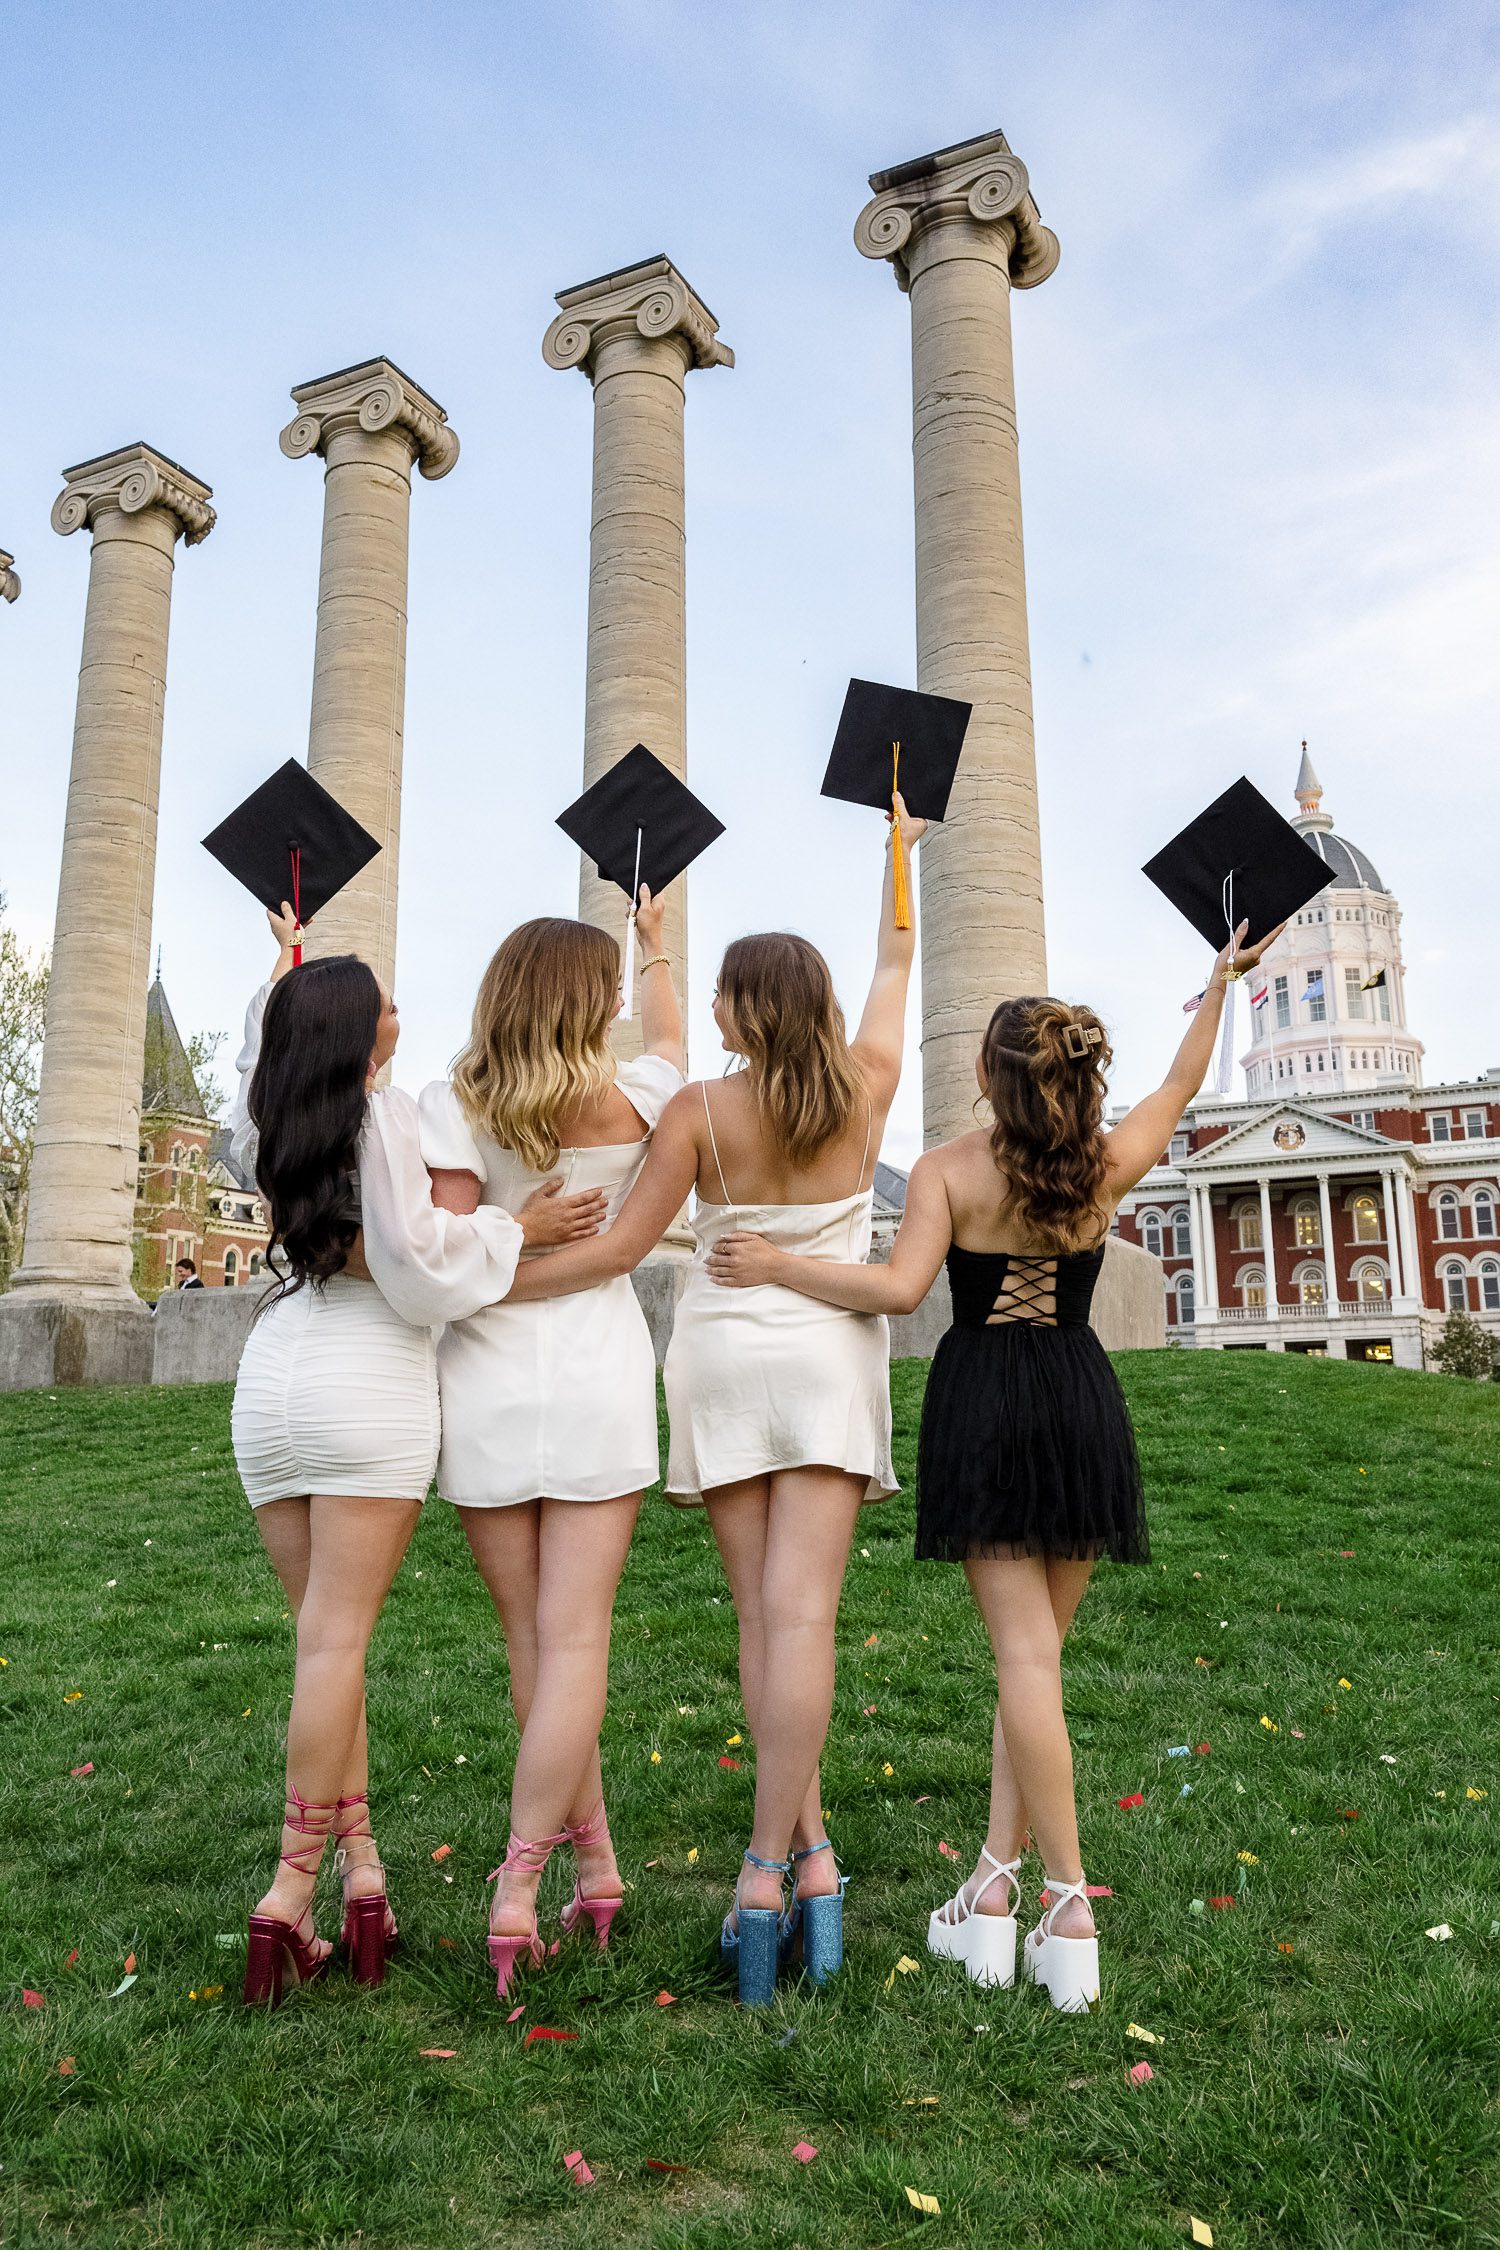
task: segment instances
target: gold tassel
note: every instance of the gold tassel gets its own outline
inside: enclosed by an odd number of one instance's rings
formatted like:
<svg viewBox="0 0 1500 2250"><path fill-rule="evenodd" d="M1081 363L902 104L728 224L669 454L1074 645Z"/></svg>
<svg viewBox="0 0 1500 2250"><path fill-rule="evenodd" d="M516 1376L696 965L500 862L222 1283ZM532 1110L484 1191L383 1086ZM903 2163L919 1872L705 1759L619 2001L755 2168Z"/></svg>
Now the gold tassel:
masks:
<svg viewBox="0 0 1500 2250"><path fill-rule="evenodd" d="M894 913L895 927L899 930L909 930L912 926L908 885L897 800L899 793L899 741L893 744L892 840L894 851Z"/></svg>

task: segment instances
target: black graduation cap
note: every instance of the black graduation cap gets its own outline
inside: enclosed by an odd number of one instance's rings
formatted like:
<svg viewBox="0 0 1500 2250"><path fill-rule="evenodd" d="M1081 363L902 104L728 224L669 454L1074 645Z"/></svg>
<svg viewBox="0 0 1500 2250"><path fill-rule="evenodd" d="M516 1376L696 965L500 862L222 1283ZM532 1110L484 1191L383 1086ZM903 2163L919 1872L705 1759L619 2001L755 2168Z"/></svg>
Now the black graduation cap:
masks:
<svg viewBox="0 0 1500 2250"><path fill-rule="evenodd" d="M850 680L820 794L892 813L897 792L912 817L941 822L945 815L972 707L967 702L857 679ZM898 847L895 864L896 927L910 928L904 859Z"/></svg>
<svg viewBox="0 0 1500 2250"><path fill-rule="evenodd" d="M1149 861L1142 870L1212 946L1221 949L1241 921L1248 921L1250 942L1257 942L1334 881L1334 871L1244 776L1240 778Z"/></svg>
<svg viewBox="0 0 1500 2250"><path fill-rule="evenodd" d="M271 912L290 900L301 924L313 918L379 851L382 847L296 759L289 759L203 840L204 847Z"/></svg>
<svg viewBox="0 0 1500 2250"><path fill-rule="evenodd" d="M676 775L643 744L637 743L557 818L557 824L595 864L601 877L619 885L630 902L624 978L626 1018L633 1012L634 914L642 884L657 896L724 832L724 826Z"/></svg>

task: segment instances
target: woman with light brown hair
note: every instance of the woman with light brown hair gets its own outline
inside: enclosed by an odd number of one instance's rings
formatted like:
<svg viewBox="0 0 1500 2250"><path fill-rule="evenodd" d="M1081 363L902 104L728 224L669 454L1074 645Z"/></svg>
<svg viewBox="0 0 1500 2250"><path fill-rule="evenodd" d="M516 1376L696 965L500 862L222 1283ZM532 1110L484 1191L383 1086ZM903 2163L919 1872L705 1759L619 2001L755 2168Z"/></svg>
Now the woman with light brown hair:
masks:
<svg viewBox="0 0 1500 2250"><path fill-rule="evenodd" d="M832 1309L772 1286L738 1299L709 1282L708 1259L721 1235L749 1225L776 1239L794 1266L865 1257L870 1247L873 1167L900 1073L913 932L895 927L895 865L925 829L899 802L900 834L888 843L875 973L855 1037L849 1038L825 960L804 938L779 932L738 939L725 954L713 1008L725 1049L745 1066L722 1081L690 1084L664 1112L639 1184L607 1233L520 1268L510 1300L584 1287L638 1264L696 1189L695 1253L664 1369L671 1433L668 1495L681 1506L705 1505L739 1615L741 1692L757 1755L752 1838L722 1942L746 2003L770 2001L781 1957L799 1948L808 1976L819 1982L842 1960L842 1884L822 1822L818 1766L833 1701L835 1614L858 1508L893 1493L888 1328L883 1318ZM795 1900L783 1921L783 1881L796 1865Z"/></svg>
<svg viewBox="0 0 1500 2250"><path fill-rule="evenodd" d="M623 1894L603 1803L598 1736L605 1705L612 1606L644 1489L659 1477L654 1349L630 1281L601 1274L594 1285L553 1303L504 1300L448 1327L437 1350L443 1426L437 1489L454 1505L503 1625L520 1740L511 1796L511 1838L491 1908L489 1950L502 1997L517 1963L543 1960L533 1901L549 1852L566 1841L574 1850L578 1884L562 1918L565 1931L588 1924L603 1947ZM489 1204L516 1211L543 1182L558 1194L594 1196L589 1212L607 1227L644 1165L655 1124L682 1083L682 1026L670 969L661 950L662 908L643 887L635 925L643 948L640 1057L616 1062L608 1035L621 1006L619 944L590 923L548 918L521 925L499 947L479 987L470 1040L447 1080L428 1087L420 1099L422 1146L438 1207L467 1212Z"/></svg>
<svg viewBox="0 0 1500 2250"><path fill-rule="evenodd" d="M752 1232L725 1235L708 1262L712 1281L757 1293L777 1284L856 1311L911 1312L947 1263L954 1323L938 1345L925 1397L919 1444L917 1559L961 1561L993 1647L998 1684L987 1839L972 1877L929 1920L929 1950L963 1962L976 1983L1014 1983L1018 1874L1029 1824L1042 1856L1048 1905L1026 1940L1022 1969L1064 2010L1086 2009L1099 1995L1097 1943L1079 1851L1072 1759L1061 1693L1060 1647L1099 1556L1140 1563L1148 1554L1139 1467L1127 1407L1109 1361L1087 1321L1111 1220L1120 1200L1156 1161L1207 1070L1221 1017L1226 974L1252 967L1276 934L1242 950L1244 924L1222 954L1166 1080L1107 1134L1101 1123L1112 1048L1096 1014L1049 997L1007 1000L991 1016L975 1071L993 1122L925 1153L912 1171L903 1221L889 1266L812 1264Z"/></svg>

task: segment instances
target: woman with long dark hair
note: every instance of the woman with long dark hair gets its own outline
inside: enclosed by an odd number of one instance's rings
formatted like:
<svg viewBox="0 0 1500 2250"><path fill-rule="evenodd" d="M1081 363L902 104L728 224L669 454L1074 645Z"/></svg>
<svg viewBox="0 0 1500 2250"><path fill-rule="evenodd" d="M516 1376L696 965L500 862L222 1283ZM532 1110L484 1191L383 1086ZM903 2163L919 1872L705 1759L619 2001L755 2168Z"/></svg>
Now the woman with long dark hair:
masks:
<svg viewBox="0 0 1500 2250"><path fill-rule="evenodd" d="M922 1301L946 1261L954 1316L931 1365L919 1441L916 1557L962 1563L994 1651L998 1688L987 1839L972 1877L929 1920L929 1950L963 1962L976 1983L1013 1983L1019 1874L1028 1824L1042 1856L1048 1905L1025 1941L1023 1968L1063 2010L1085 2009L1099 1996L1098 1947L1079 1850L1072 1758L1062 1701L1059 1651L1098 1557L1140 1563L1148 1554L1140 1474L1128 1410L1109 1361L1087 1321L1114 1209L1157 1159L1202 1080L1214 1048L1227 974L1251 968L1278 933L1243 949L1244 925L1219 960L1165 1082L1106 1134L1102 1122L1111 1045L1095 1012L1044 996L1005 1001L993 1012L975 1070L993 1122L925 1153L911 1172L904 1219L888 1266L813 1263L752 1232L726 1234L710 1258L711 1279L735 1289L785 1288L861 1312L909 1313Z"/></svg>
<svg viewBox="0 0 1500 2250"><path fill-rule="evenodd" d="M271 1217L269 1263L275 1277L242 1354L231 1419L237 1465L260 1532L297 1620L297 1664L288 1735L285 1821L278 1872L250 1921L245 2000L277 2003L284 1988L322 1973L332 1949L312 1932L312 1904L325 1844L334 1837L346 1904L343 1934L357 1981L379 1983L395 1930L368 1816L364 1670L367 1643L428 1491L440 1439L433 1327L506 1293L524 1242L569 1240L597 1225L601 1199L541 1195L516 1216L493 1209L462 1218L434 1210L411 1097L375 1084L400 1035L395 1004L365 963L346 955L294 965L295 919L289 907L269 918L280 947L275 973L250 1006L232 1127L233 1153L255 1175Z"/></svg>
<svg viewBox="0 0 1500 2250"><path fill-rule="evenodd" d="M539 1965L545 1955L533 1908L538 1876L551 1851L565 1841L574 1852L575 1894L561 1913L564 1932L587 1928L603 1949L624 1895L604 1805L598 1737L605 1707L613 1603L645 1488L659 1477L655 1358L648 1325L630 1282L621 1274L554 1302L504 1301L449 1326L437 1350L443 1421L438 1490L457 1510L502 1624L520 1740L511 1793L509 1842L492 1902L488 1947L502 1999L519 1964ZM520 925L498 947L477 994L470 1039L451 1073L420 1096L422 1143L438 1202L450 1210L517 1209L548 1179L599 1193L613 1216L643 1168L657 1119L683 1083L682 1025L670 967L661 949L663 908L644 887L635 921L642 950L641 1055L617 1060L609 1031L622 1006L620 948L612 934L583 921L547 917Z"/></svg>
<svg viewBox="0 0 1500 2250"><path fill-rule="evenodd" d="M761 933L732 943L722 963L713 1010L727 1052L744 1066L720 1082L689 1084L665 1109L640 1180L613 1226L596 1240L523 1265L509 1301L585 1288L639 1264L695 1190L697 1249L678 1310L664 1372L671 1431L667 1495L681 1506L705 1505L739 1616L741 1693L756 1751L754 1824L721 1945L745 2003L769 2002L781 1961L799 1953L808 1976L819 1983L842 1961L842 1882L822 1820L818 1768L834 1695L834 1620L858 1508L894 1493L886 1321L806 1302L775 1286L738 1301L708 1282L708 1257L721 1235L748 1224L776 1236L796 1264L862 1258L870 1248L873 1168L901 1070L906 998L915 938L895 925L895 851L908 852L925 828L902 807L887 855L875 972L856 1035L850 1040L825 960L803 937ZM784 1880L795 1872L793 1903L783 1917Z"/></svg>

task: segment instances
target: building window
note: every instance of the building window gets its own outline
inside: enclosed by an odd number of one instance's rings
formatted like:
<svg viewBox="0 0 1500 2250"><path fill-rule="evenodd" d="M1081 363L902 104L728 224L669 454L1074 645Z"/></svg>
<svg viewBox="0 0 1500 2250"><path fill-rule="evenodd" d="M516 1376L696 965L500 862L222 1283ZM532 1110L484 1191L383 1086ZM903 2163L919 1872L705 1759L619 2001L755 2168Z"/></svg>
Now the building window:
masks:
<svg viewBox="0 0 1500 2250"><path fill-rule="evenodd" d="M238 1253L235 1247L231 1245L225 1250L224 1259L223 1286L233 1287L237 1284L239 1260Z"/></svg>
<svg viewBox="0 0 1500 2250"><path fill-rule="evenodd" d="M1429 1126L1430 1138L1435 1142L1448 1142L1453 1138L1451 1118L1445 1113L1429 1113Z"/></svg>
<svg viewBox="0 0 1500 2250"><path fill-rule="evenodd" d="M1350 1112L1350 1123L1372 1133L1376 1129L1375 1112L1366 1110Z"/></svg>
<svg viewBox="0 0 1500 2250"><path fill-rule="evenodd" d="M1365 1016L1364 996L1361 990L1362 977L1359 967L1347 966L1344 971L1345 989L1345 1015L1352 1020L1360 1020Z"/></svg>
<svg viewBox="0 0 1500 2250"><path fill-rule="evenodd" d="M1464 1269L1454 1262L1444 1267L1441 1277L1445 1303L1449 1310L1467 1310L1467 1293Z"/></svg>
<svg viewBox="0 0 1500 2250"><path fill-rule="evenodd" d="M1176 1164L1185 1160L1189 1153L1189 1139L1186 1133L1177 1133L1172 1136L1169 1147L1170 1160Z"/></svg>
<svg viewBox="0 0 1500 2250"><path fill-rule="evenodd" d="M1486 1112L1480 1109L1464 1111L1464 1138L1469 1139L1483 1139L1487 1137L1487 1127Z"/></svg>
<svg viewBox="0 0 1500 2250"><path fill-rule="evenodd" d="M249 1272L252 1277L259 1277L264 1270L263 1258L260 1252L252 1252L249 1261Z"/></svg>
<svg viewBox="0 0 1500 2250"><path fill-rule="evenodd" d="M1382 1225L1380 1208L1375 1197L1369 1194L1359 1194L1353 1200L1351 1207L1354 1224L1354 1238L1356 1242L1376 1242L1382 1240Z"/></svg>
<svg viewBox="0 0 1500 2250"><path fill-rule="evenodd" d="M1195 1290L1193 1276L1189 1274L1179 1275L1176 1283L1177 1313L1179 1325L1193 1325L1195 1320Z"/></svg>
<svg viewBox="0 0 1500 2250"><path fill-rule="evenodd" d="M1364 1302L1384 1302L1387 1295L1385 1275L1380 1267L1372 1263L1359 1268L1355 1275L1359 1299Z"/></svg>
<svg viewBox="0 0 1500 2250"><path fill-rule="evenodd" d="M1142 1245L1152 1255L1159 1259L1162 1257L1162 1236L1160 1215L1155 1212L1148 1212L1142 1218L1140 1224Z"/></svg>
<svg viewBox="0 0 1500 2250"><path fill-rule="evenodd" d="M1500 1311L1500 1263L1490 1260L1480 1265L1479 1274L1482 1309L1486 1311Z"/></svg>
<svg viewBox="0 0 1500 2250"><path fill-rule="evenodd" d="M1300 1302L1305 1306L1321 1307L1326 1301L1326 1288L1323 1268L1316 1266L1311 1266L1304 1269L1295 1279Z"/></svg>
<svg viewBox="0 0 1500 2250"><path fill-rule="evenodd" d="M1294 1221L1294 1241L1299 1248L1322 1247L1321 1216L1318 1204L1312 1197L1299 1197L1292 1203L1291 1210Z"/></svg>
<svg viewBox="0 0 1500 2250"><path fill-rule="evenodd" d="M1262 1220L1261 1210L1258 1203L1247 1203L1239 1206L1235 1214L1237 1229L1237 1247L1243 1251L1263 1249Z"/></svg>
<svg viewBox="0 0 1500 2250"><path fill-rule="evenodd" d="M1374 996L1378 1004L1378 1019L1387 1023L1391 1021L1391 999L1388 976L1387 982L1376 989Z"/></svg>
<svg viewBox="0 0 1500 2250"><path fill-rule="evenodd" d="M1307 985L1304 996L1308 1004L1310 1022L1320 1023L1326 1020L1327 1010L1321 971L1308 971L1307 976Z"/></svg>
<svg viewBox="0 0 1500 2250"><path fill-rule="evenodd" d="M1277 1029L1289 1029L1291 1025L1291 1016L1289 990L1289 981L1287 975L1278 975L1274 981L1274 1004Z"/></svg>
<svg viewBox="0 0 1500 2250"><path fill-rule="evenodd" d="M1461 1236L1461 1216L1458 1196L1450 1191L1437 1197L1438 1234L1441 1240L1458 1240Z"/></svg>
<svg viewBox="0 0 1500 2250"><path fill-rule="evenodd" d="M1187 1206L1179 1206L1173 1216L1173 1254L1178 1258L1191 1256L1192 1250L1189 1212Z"/></svg>
<svg viewBox="0 0 1500 2250"><path fill-rule="evenodd" d="M1266 1277L1263 1270L1253 1269L1244 1274L1242 1285L1243 1302L1246 1307L1264 1310L1267 1302L1267 1290Z"/></svg>
<svg viewBox="0 0 1500 2250"><path fill-rule="evenodd" d="M1495 1199L1491 1190L1482 1188L1475 1192L1473 1202L1474 1234L1481 1239L1495 1239L1497 1231Z"/></svg>

